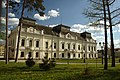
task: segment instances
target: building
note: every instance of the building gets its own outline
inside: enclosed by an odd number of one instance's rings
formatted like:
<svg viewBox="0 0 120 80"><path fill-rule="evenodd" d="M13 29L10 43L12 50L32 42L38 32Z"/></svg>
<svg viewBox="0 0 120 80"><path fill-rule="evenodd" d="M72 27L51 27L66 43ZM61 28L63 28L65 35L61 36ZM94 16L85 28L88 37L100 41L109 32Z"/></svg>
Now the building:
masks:
<svg viewBox="0 0 120 80"><path fill-rule="evenodd" d="M0 44L0 58L3 58L5 53L5 45L4 44Z"/></svg>
<svg viewBox="0 0 120 80"><path fill-rule="evenodd" d="M28 18L23 18L23 22L22 20L23 25L21 29L20 41L18 59L27 59L29 54L34 59L40 59L44 58L45 55L48 55L49 58L57 58L68 59L66 58L74 59L91 58L96 58L98 57L96 49L96 45L97 45L96 41L91 37L91 33L86 32L80 33L78 33L70 31L70 27L61 24L54 27L53 28L41 25L36 24L36 21L32 19ZM16 54L16 48L17 44L18 30L19 26L17 26L16 29L13 30L9 36L9 57L14 58L15 58Z"/></svg>

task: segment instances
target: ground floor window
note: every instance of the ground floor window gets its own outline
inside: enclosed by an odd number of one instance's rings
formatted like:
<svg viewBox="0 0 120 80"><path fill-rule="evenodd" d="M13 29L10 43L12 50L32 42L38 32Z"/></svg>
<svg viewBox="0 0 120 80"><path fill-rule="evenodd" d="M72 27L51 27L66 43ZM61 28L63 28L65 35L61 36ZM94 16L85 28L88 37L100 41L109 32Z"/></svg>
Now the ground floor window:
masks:
<svg viewBox="0 0 120 80"><path fill-rule="evenodd" d="M33 53L29 52L28 55L28 57L32 57L31 54Z"/></svg>
<svg viewBox="0 0 120 80"><path fill-rule="evenodd" d="M86 57L84 53L84 59Z"/></svg>
<svg viewBox="0 0 120 80"><path fill-rule="evenodd" d="M70 53L68 53L68 58L70 58Z"/></svg>
<svg viewBox="0 0 120 80"><path fill-rule="evenodd" d="M73 54L73 57L75 57L75 54Z"/></svg>
<svg viewBox="0 0 120 80"><path fill-rule="evenodd" d="M90 55L89 53L89 57L90 59Z"/></svg>
<svg viewBox="0 0 120 80"><path fill-rule="evenodd" d="M21 53L20 57L24 57L24 52L21 52Z"/></svg>
<svg viewBox="0 0 120 80"><path fill-rule="evenodd" d="M48 57L48 53L45 53L45 57L49 58Z"/></svg>
<svg viewBox="0 0 120 80"><path fill-rule="evenodd" d="M80 54L78 54L78 57L80 57Z"/></svg>
<svg viewBox="0 0 120 80"><path fill-rule="evenodd" d="M92 53L92 57L93 59L93 55Z"/></svg>
<svg viewBox="0 0 120 80"><path fill-rule="evenodd" d="M54 58L56 58L56 53L54 53Z"/></svg>
<svg viewBox="0 0 120 80"><path fill-rule="evenodd" d="M38 52L36 52L36 57L40 57L38 55Z"/></svg>
<svg viewBox="0 0 120 80"><path fill-rule="evenodd" d="M64 53L62 53L62 59L64 57Z"/></svg>
<svg viewBox="0 0 120 80"><path fill-rule="evenodd" d="M95 53L95 57L96 59L96 55Z"/></svg>

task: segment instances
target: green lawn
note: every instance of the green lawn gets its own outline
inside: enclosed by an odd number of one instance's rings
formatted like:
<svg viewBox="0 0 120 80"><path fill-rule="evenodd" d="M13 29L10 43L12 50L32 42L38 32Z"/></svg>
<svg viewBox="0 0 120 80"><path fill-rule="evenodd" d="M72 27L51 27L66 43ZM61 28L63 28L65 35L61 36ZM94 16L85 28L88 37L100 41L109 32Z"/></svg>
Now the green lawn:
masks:
<svg viewBox="0 0 120 80"><path fill-rule="evenodd" d="M37 64L33 67L32 68L28 68L25 64L26 63L14 63L12 62L8 64L5 64L5 62L0 62L0 80L120 80L120 64L116 64L116 65L115 69L114 67L110 67L110 64L107 71L105 70L103 70L103 65L99 64L98 63L96 67L96 64L62 64L56 65L56 67L48 71L41 71L38 66L38 64ZM87 71L86 69L87 66Z"/></svg>
<svg viewBox="0 0 120 80"><path fill-rule="evenodd" d="M84 59L57 59L56 62L65 63L67 63L69 61L71 63L83 63L84 61L83 62ZM85 59L86 64L87 63L97 63L95 62L99 63L102 63L102 59L100 58L96 59ZM119 58L117 58L115 59L116 63L119 63ZM112 59L108 59L108 62L111 63ZM103 60L104 62L104 59Z"/></svg>

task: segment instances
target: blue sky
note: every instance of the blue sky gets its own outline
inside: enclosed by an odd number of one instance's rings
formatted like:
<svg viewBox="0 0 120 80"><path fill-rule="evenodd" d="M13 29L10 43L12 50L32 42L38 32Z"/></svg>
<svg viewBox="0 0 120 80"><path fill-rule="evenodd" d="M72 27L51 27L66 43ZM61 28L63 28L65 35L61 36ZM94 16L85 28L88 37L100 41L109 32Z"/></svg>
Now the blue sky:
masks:
<svg viewBox="0 0 120 80"><path fill-rule="evenodd" d="M83 13L86 7L87 8L89 5L88 0L44 0L44 2L43 3L46 8L44 17L39 16L39 14L38 13L34 11L30 13L27 13L27 11L25 11L25 16L27 16L36 20L37 20L37 23L40 24L52 27L54 26L62 23L63 24L71 27L71 31L77 32L81 33L80 32L86 31L91 32L93 38L97 40L97 42L104 42L104 28L102 27L91 27L87 25L91 22L90 21L88 18L87 19ZM19 20L20 14L18 16L18 13L11 13L9 10L9 18L10 16L9 21L9 30L13 28L18 24ZM115 47L120 47L120 25L117 25L117 26L113 28L114 35L114 39ZM120 1L118 0L116 0L115 4L113 5L112 5L111 9L117 8L120 7L120 5L119 7ZM110 44L109 28L108 31L108 43ZM5 2L2 3L3 8L5 8ZM3 21L1 22L5 22L4 15L2 18ZM15 0L13 1L20 2L19 0ZM101 22L103 23L102 20ZM118 20L120 20L119 18Z"/></svg>

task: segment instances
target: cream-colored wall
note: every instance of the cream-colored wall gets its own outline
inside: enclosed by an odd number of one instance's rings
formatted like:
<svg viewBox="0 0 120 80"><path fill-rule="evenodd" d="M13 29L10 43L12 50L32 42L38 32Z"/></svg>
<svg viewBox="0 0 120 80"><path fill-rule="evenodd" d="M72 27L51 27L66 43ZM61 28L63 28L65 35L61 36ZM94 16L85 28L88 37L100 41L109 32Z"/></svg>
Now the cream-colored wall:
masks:
<svg viewBox="0 0 120 80"><path fill-rule="evenodd" d="M75 57L75 58L79 58L78 55L79 54L80 54L80 58L83 58L83 54L87 54L86 57L89 58L89 54L91 54L91 53L88 49L89 44L91 46L96 46L96 44L91 41L92 42L88 41L89 42L79 40L75 40L76 38L72 36L70 37L73 39L68 38L70 39L64 38L65 36L61 34L62 37L59 37L48 35L43 34L42 36L41 32L43 31L37 31L36 29L30 27L27 30L22 28L21 33L19 52L18 58L20 59L28 58L28 52L32 52L32 57L35 58L36 58L35 55L37 51L39 54L39 58L41 58L39 59L44 58L46 52L47 54L48 52L48 56L50 59L52 55L52 59L54 57L54 53L58 54L56 56L56 58L62 58L62 53L66 54L65 55L64 58L65 58L69 57L67 55L69 52L71 55L70 59L71 58L73 58L73 44L75 44L75 48L74 53L76 54ZM11 34L11 38L10 36L9 40L14 39L15 41L14 40L15 44L15 48L14 46L15 51L12 53L10 54L15 55L11 57L15 58L16 53L17 39L17 33L15 29L14 34ZM25 45L23 48L21 45L21 41L24 37L25 41ZM29 47L29 40L31 39L33 40L32 47ZM35 47L36 43L36 40L39 40L39 48L37 48ZM54 42L56 42L56 49L52 48L55 46L53 45L51 49L52 41L54 45ZM21 52L24 52L25 56L22 58L20 56ZM65 44L65 45L64 49L61 48L62 44L60 43L64 42ZM45 42L48 42L48 49L45 48ZM66 44L70 43L70 49L69 51L68 49L68 45ZM85 51L83 49L83 45L86 46ZM96 51L93 51L93 55L96 54ZM78 45L80 45L80 50L78 50ZM30 28L34 30L33 31L32 33L30 30ZM68 51L65 51L66 48ZM94 55L93 58L95 58Z"/></svg>

